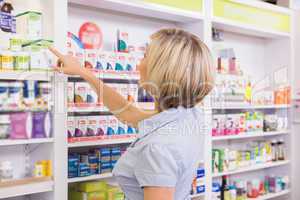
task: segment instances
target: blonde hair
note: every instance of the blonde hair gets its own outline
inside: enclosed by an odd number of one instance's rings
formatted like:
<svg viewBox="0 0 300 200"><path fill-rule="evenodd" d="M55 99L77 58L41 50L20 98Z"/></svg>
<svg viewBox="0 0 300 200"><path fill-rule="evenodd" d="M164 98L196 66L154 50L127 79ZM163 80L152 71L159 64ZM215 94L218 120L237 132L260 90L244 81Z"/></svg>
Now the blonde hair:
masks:
<svg viewBox="0 0 300 200"><path fill-rule="evenodd" d="M214 82L214 70L211 55L208 48L197 36L183 30L177 29L162 29L151 36L151 42L148 48L147 55L147 81L150 82L152 87L149 87L148 90L155 98L158 103L160 110L163 110L180 106L187 108L192 107L203 100L204 97L212 90Z"/></svg>

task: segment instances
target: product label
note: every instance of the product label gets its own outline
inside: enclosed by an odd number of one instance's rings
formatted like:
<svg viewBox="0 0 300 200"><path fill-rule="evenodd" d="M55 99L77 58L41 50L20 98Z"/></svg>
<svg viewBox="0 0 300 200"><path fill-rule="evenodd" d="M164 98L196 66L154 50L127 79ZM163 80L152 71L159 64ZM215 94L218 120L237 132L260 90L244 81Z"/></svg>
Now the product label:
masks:
<svg viewBox="0 0 300 200"><path fill-rule="evenodd" d="M12 17L10 13L1 12L0 21L0 25L2 30L7 30L5 31L11 32L11 25Z"/></svg>

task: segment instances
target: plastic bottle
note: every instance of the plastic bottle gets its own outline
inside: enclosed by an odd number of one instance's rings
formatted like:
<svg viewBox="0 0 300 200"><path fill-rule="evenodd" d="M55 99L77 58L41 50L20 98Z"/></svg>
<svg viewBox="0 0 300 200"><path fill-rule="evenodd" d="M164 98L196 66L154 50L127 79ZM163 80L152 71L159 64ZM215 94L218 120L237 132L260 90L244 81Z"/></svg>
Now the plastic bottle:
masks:
<svg viewBox="0 0 300 200"><path fill-rule="evenodd" d="M277 150L278 160L283 161L281 160L285 160L285 152L284 145L284 141L285 140L281 139L277 142Z"/></svg>
<svg viewBox="0 0 300 200"><path fill-rule="evenodd" d="M5 32L12 32L13 28L12 27L13 21L13 17L12 13L14 9L12 5L10 0L5 0L2 6L1 7L1 13L0 22L1 30Z"/></svg>
<svg viewBox="0 0 300 200"><path fill-rule="evenodd" d="M277 161L277 144L276 140L273 140L271 143L271 148L272 156L272 160L273 162Z"/></svg>

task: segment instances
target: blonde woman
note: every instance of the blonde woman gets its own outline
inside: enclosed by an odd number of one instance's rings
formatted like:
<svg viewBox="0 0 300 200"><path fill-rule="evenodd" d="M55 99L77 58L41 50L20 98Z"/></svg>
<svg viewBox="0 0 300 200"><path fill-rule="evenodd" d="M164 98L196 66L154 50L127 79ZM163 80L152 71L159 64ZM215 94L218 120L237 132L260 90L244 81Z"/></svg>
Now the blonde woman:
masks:
<svg viewBox="0 0 300 200"><path fill-rule="evenodd" d="M185 200L189 199L191 184L200 160L203 159L204 147L203 114L200 109L196 107L211 90L213 83L213 67L210 52L203 42L195 35L179 29L163 29L153 34L145 56L138 67L140 74L140 85L155 97L156 112L145 112L126 101L122 96L98 79L89 71L83 68L75 58L62 55L54 49L50 49L59 58L60 66L57 70L70 75L79 75L94 87L105 106L109 108L116 116L120 120L133 125L139 129L139 138L128 148L126 153L120 158L113 171L114 175L125 194L127 200Z"/></svg>

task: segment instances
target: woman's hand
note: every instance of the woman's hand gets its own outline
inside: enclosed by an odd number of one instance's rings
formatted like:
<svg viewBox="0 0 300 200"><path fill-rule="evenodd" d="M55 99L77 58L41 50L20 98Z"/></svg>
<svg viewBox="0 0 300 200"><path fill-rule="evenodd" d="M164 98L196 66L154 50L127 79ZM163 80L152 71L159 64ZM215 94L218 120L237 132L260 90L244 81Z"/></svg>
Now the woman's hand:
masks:
<svg viewBox="0 0 300 200"><path fill-rule="evenodd" d="M67 55L64 55L62 54L54 48L50 47L49 48L49 49L52 53L58 57L57 67L54 67L54 70L68 75L81 75L84 70L84 68L82 67L80 62L75 57Z"/></svg>

